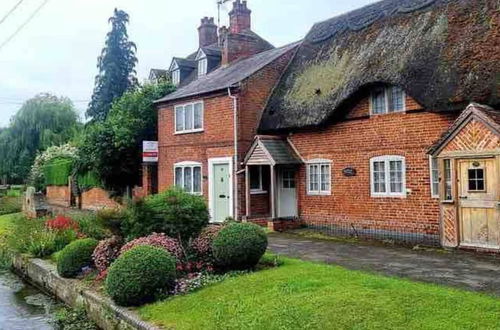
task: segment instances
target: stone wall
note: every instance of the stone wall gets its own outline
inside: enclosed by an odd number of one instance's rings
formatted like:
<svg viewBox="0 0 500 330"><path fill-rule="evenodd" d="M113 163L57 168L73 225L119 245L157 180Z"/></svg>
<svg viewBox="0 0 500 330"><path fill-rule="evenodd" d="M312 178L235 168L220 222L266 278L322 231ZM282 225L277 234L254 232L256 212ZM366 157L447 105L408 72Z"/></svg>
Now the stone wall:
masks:
<svg viewBox="0 0 500 330"><path fill-rule="evenodd" d="M19 255L14 258L13 266L16 272L26 280L37 287L61 300L68 305L77 308L84 308L89 318L95 322L101 328L105 330L126 330L130 329L147 330L156 330L159 329L143 321L133 312L115 305L111 300L85 287L81 281L70 279L65 279L57 275L56 266L47 261L38 259L30 259L24 256Z"/></svg>

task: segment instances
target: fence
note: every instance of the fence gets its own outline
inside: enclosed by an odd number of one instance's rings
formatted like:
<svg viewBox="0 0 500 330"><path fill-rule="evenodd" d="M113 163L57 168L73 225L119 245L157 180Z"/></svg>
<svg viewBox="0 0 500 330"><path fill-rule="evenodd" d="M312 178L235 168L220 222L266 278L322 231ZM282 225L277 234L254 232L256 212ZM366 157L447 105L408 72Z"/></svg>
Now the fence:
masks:
<svg viewBox="0 0 500 330"><path fill-rule="evenodd" d="M405 245L422 245L435 247L440 246L440 234L431 232L433 231L423 227L421 231L413 230L408 230L386 229L359 223L346 221L316 220L309 219L304 223L308 229L328 236L332 236L368 240L382 241Z"/></svg>

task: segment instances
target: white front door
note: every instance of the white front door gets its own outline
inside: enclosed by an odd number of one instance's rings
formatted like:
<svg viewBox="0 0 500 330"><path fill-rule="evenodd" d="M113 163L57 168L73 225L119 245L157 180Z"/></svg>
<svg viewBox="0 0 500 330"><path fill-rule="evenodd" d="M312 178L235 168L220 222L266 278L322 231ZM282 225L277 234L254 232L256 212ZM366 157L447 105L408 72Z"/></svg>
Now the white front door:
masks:
<svg viewBox="0 0 500 330"><path fill-rule="evenodd" d="M297 202L296 185L296 181L295 177L296 171L292 169L279 169L278 184L278 217L282 218L297 217Z"/></svg>

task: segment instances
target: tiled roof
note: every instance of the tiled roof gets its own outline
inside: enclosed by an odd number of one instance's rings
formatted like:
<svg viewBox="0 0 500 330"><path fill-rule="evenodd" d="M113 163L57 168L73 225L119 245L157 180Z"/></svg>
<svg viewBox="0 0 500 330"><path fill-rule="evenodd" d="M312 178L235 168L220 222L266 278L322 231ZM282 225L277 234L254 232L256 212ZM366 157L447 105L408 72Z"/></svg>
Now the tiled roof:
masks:
<svg viewBox="0 0 500 330"><path fill-rule="evenodd" d="M157 103L171 101L177 99L208 93L229 88L234 86L272 62L293 49L299 45L299 43L293 43L293 44L263 52L253 56L235 62L219 68L205 76L200 77L187 85L180 88L176 91L155 102Z"/></svg>

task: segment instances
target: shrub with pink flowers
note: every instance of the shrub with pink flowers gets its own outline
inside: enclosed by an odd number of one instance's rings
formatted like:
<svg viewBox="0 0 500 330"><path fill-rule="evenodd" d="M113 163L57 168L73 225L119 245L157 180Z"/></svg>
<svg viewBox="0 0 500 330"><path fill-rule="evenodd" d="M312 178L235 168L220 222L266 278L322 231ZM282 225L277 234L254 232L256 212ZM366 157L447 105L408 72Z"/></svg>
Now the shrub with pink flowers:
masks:
<svg viewBox="0 0 500 330"><path fill-rule="evenodd" d="M183 250L181 245L178 240L171 238L164 234L154 233L148 236L139 238L132 241L128 243L121 248L120 255L130 250L135 247L147 245L148 246L158 247L164 249L177 259L179 261L183 259Z"/></svg>
<svg viewBox="0 0 500 330"><path fill-rule="evenodd" d="M206 261L212 261L212 243L219 233L224 227L220 225L212 225L205 228L200 234L197 238L192 241L190 246L192 250L196 255L200 259Z"/></svg>
<svg viewBox="0 0 500 330"><path fill-rule="evenodd" d="M108 239L100 241L93 253L92 257L97 270L99 271L100 278L104 278L107 270L111 263L117 259L120 254L120 250L122 246L122 240L119 236L114 236Z"/></svg>

